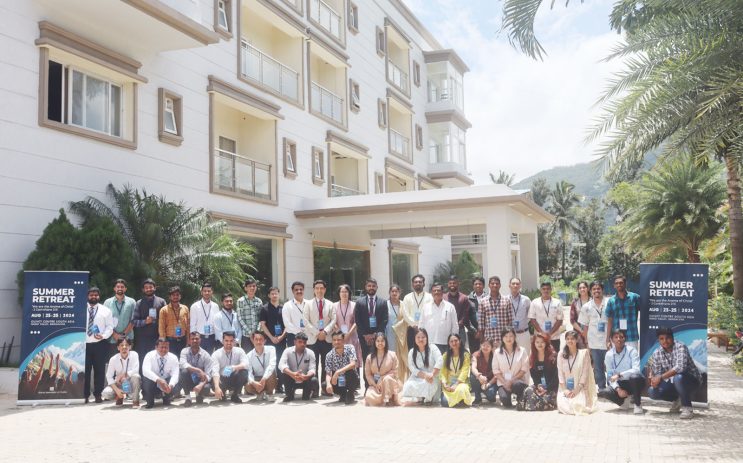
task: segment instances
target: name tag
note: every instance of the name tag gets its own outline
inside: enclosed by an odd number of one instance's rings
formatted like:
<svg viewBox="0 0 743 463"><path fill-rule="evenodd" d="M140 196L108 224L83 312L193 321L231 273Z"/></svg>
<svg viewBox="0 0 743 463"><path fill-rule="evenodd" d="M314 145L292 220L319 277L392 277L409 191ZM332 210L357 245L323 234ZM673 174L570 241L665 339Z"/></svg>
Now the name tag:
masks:
<svg viewBox="0 0 743 463"><path fill-rule="evenodd" d="M321 330L325 329L324 328L324 320L319 320L318 323L318 328Z"/></svg>
<svg viewBox="0 0 743 463"><path fill-rule="evenodd" d="M282 329L280 324L278 324L274 326L274 332L276 336L279 336L281 333Z"/></svg>
<svg viewBox="0 0 743 463"><path fill-rule="evenodd" d="M345 375L339 375L338 380L337 382L339 387L345 387L346 383L346 380Z"/></svg>
<svg viewBox="0 0 743 463"><path fill-rule="evenodd" d="M304 328L305 324L304 326L304 320L302 319L301 318L299 324L300 328Z"/></svg>
<svg viewBox="0 0 743 463"><path fill-rule="evenodd" d="M515 330L519 330L520 328L520 321L518 320L514 320L513 322L513 326Z"/></svg>
<svg viewBox="0 0 743 463"><path fill-rule="evenodd" d="M619 322L619 328L622 330L627 330L628 326L628 321L625 319L620 319Z"/></svg>
<svg viewBox="0 0 743 463"><path fill-rule="evenodd" d="M343 334L347 334L349 330L349 329L348 325L345 325L345 324L341 326L341 330Z"/></svg>
<svg viewBox="0 0 743 463"><path fill-rule="evenodd" d="M93 324L91 328L91 333L92 335L96 335L100 333L100 331L99 327L95 324Z"/></svg>
<svg viewBox="0 0 743 463"><path fill-rule="evenodd" d="M575 388L575 381L573 377L568 377L566 380L567 389L571 391Z"/></svg>
<svg viewBox="0 0 743 463"><path fill-rule="evenodd" d="M204 331L205 335L210 335L211 333L211 325L207 324L204 327Z"/></svg>
<svg viewBox="0 0 743 463"><path fill-rule="evenodd" d="M510 372L505 372L504 376L507 381L510 381L512 378L512 373Z"/></svg>
<svg viewBox="0 0 743 463"><path fill-rule="evenodd" d="M122 391L127 394L131 393L131 384L129 380L127 379L126 379L122 381Z"/></svg>
<svg viewBox="0 0 743 463"><path fill-rule="evenodd" d="M156 309L152 308L150 308L149 311L149 317L151 318L155 318L157 317L157 313Z"/></svg>
<svg viewBox="0 0 743 463"><path fill-rule="evenodd" d="M452 377L450 381L450 385L453 386L457 383L458 379L455 375L454 377Z"/></svg>
<svg viewBox="0 0 743 463"><path fill-rule="evenodd" d="M373 377L375 382L379 382L379 381L381 377L379 374L374 374Z"/></svg>
<svg viewBox="0 0 743 463"><path fill-rule="evenodd" d="M198 384L200 382L199 379L200 379L198 374L196 373L191 373L191 377L192 381L194 384Z"/></svg>
<svg viewBox="0 0 743 463"><path fill-rule="evenodd" d="M233 373L233 370L231 366L226 366L223 370L223 376L228 377Z"/></svg>
<svg viewBox="0 0 743 463"><path fill-rule="evenodd" d="M498 325L497 317L491 317L490 320L490 327L492 328L496 328Z"/></svg>
<svg viewBox="0 0 743 463"><path fill-rule="evenodd" d="M421 316L420 312L416 312L414 315L414 319L417 323L419 321Z"/></svg>
<svg viewBox="0 0 743 463"><path fill-rule="evenodd" d="M550 320L548 320L544 322L544 330L547 331L551 331L552 329L552 321Z"/></svg>
<svg viewBox="0 0 743 463"><path fill-rule="evenodd" d="M375 316L370 316L369 319L369 324L370 328L376 328L377 326L377 320Z"/></svg>
<svg viewBox="0 0 743 463"><path fill-rule="evenodd" d="M541 385L544 387L548 386L547 385L546 379L543 375L540 380Z"/></svg>
<svg viewBox="0 0 743 463"><path fill-rule="evenodd" d="M182 328L179 326L178 325L175 329L175 336L177 337L181 337L182 335Z"/></svg>
<svg viewBox="0 0 743 463"><path fill-rule="evenodd" d="M598 328L598 332L603 333L606 331L606 322L602 321L600 321L599 320L597 330Z"/></svg>
<svg viewBox="0 0 743 463"><path fill-rule="evenodd" d="M615 372L613 370L609 370L607 371L607 375L610 379L613 375L614 377Z"/></svg>

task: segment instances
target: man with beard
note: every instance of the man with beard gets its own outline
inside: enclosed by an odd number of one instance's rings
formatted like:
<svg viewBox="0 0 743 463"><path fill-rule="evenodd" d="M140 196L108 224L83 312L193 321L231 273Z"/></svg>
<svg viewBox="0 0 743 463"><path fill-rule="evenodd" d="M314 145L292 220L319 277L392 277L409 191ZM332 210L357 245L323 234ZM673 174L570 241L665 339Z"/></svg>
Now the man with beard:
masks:
<svg viewBox="0 0 743 463"><path fill-rule="evenodd" d="M145 408L151 410L154 406L154 401L157 395L162 395L163 405L168 406L175 394L179 380L179 363L178 358L173 353L169 352L169 343L167 339L161 338L157 340L156 349L148 353L142 362L143 366L142 393L146 403Z"/></svg>
<svg viewBox="0 0 743 463"><path fill-rule="evenodd" d="M156 342L159 336L158 331L158 316L160 309L166 305L166 301L162 298L155 295L156 287L154 280L147 278L142 284L142 291L144 295L141 299L136 302L132 322L135 342L134 347L139 359L143 359L147 353L155 348ZM141 374L141 363L140 365L140 376Z"/></svg>
<svg viewBox="0 0 743 463"><path fill-rule="evenodd" d="M415 334L420 321L421 311L424 306L432 302L432 295L424 290L425 282L425 277L420 274L412 276L412 282L413 292L406 295L403 299L401 308L403 317L407 326L407 344L410 349L415 345Z"/></svg>
<svg viewBox="0 0 743 463"><path fill-rule="evenodd" d="M111 310L114 326L112 335L109 340L109 355L112 356L118 353L117 343L120 338L127 338L132 343L134 336L132 321L133 314L136 303L134 299L126 296L127 284L124 279L116 279L114 287L114 296L109 298L104 301L104 305Z"/></svg>
<svg viewBox="0 0 743 463"><path fill-rule="evenodd" d="M159 337L167 339L174 352L179 352L186 346L187 340L187 330L189 326L189 310L187 306L180 304L181 295L179 286L170 287L169 294L169 304L160 309L159 326Z"/></svg>
<svg viewBox="0 0 743 463"><path fill-rule="evenodd" d="M471 335L469 338L470 352L475 353L480 347L480 337L478 319L480 300L489 296L489 292L485 287L485 279L481 276L477 276L472 279L473 290L468 296L470 303L470 319L468 328L468 332L471 327Z"/></svg>
<svg viewBox="0 0 743 463"><path fill-rule="evenodd" d="M241 324L238 319L237 315L233 309L234 305L234 299L231 293L227 292L222 295L222 308L214 318L215 340L217 348L222 347L221 339L224 332L234 332L236 337L236 344L241 345L242 340L246 337L242 335Z"/></svg>
<svg viewBox="0 0 743 463"><path fill-rule="evenodd" d="M359 334L362 353L364 360L369 355L374 348L374 337L375 333L381 330L383 331L387 325L388 319L388 312L386 300L377 296L376 294L378 286L377 281L373 278L367 278L365 285L365 294L357 299L354 311L355 319ZM368 381L365 374L365 384L368 389Z"/></svg>
<svg viewBox="0 0 743 463"><path fill-rule="evenodd" d="M111 310L99 303L100 299L100 290L96 287L91 287L88 292L85 370L84 394L85 404L89 402L91 374L93 374L94 388L93 392L96 403L101 403L105 379L105 365L109 358L108 339L112 336L114 325Z"/></svg>
<svg viewBox="0 0 743 463"><path fill-rule="evenodd" d="M190 395L192 391L196 397L196 404L202 404L209 390L211 378L212 366L212 359L208 352L201 347L201 335L197 332L190 333L190 346L183 348L180 353L179 363L180 371L180 380L179 389L182 388L186 397L184 407L190 407L192 403Z"/></svg>
<svg viewBox="0 0 743 463"><path fill-rule="evenodd" d="M466 333L465 328L469 323L469 319L470 303L468 298L463 293L459 292L459 283L457 275L450 275L447 285L448 291L444 298L454 306L457 315L458 327L458 332L461 340L464 344ZM473 333L468 336L474 337Z"/></svg>

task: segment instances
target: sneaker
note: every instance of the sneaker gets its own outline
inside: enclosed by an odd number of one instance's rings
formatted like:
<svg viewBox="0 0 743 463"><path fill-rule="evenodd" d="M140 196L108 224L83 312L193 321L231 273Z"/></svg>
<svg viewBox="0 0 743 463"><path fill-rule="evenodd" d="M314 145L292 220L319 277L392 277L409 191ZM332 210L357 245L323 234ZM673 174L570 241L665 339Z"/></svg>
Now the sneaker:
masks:
<svg viewBox="0 0 743 463"><path fill-rule="evenodd" d="M670 412L673 413L678 413L682 410L681 409L680 399L676 399L676 400L672 402L672 404L670 408Z"/></svg>
<svg viewBox="0 0 743 463"><path fill-rule="evenodd" d="M95 397L95 403L102 403L103 401L102 397L98 395L96 396Z"/></svg>
<svg viewBox="0 0 743 463"><path fill-rule="evenodd" d="M680 415L680 419L689 419L693 418L693 411L692 407L682 407Z"/></svg>
<svg viewBox="0 0 743 463"><path fill-rule="evenodd" d="M624 401L620 407L621 410L629 410L630 408L631 402L629 398L630 397L628 397L624 399Z"/></svg>
<svg viewBox="0 0 743 463"><path fill-rule="evenodd" d="M192 402L190 398L188 398L184 401L183 406L186 407L191 407L192 403Z"/></svg>
<svg viewBox="0 0 743 463"><path fill-rule="evenodd" d="M640 415L644 414L644 410L642 406L640 405L636 405L635 404L633 413L636 415Z"/></svg>

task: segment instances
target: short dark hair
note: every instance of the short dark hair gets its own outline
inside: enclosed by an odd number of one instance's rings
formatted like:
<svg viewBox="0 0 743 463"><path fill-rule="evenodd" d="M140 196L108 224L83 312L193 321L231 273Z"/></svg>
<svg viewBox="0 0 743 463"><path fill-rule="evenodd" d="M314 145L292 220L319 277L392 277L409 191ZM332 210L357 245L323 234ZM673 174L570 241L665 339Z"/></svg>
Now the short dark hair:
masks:
<svg viewBox="0 0 743 463"><path fill-rule="evenodd" d="M131 341L126 337L122 337L117 340L117 346L125 342L126 343L130 346L131 346Z"/></svg>
<svg viewBox="0 0 743 463"><path fill-rule="evenodd" d="M327 288L327 284L324 280L320 279L313 281L313 288L318 285L322 285L324 287L322 288Z"/></svg>
<svg viewBox="0 0 743 463"><path fill-rule="evenodd" d="M488 280L488 283L495 281L499 283L501 283L501 280L499 276L490 276Z"/></svg>
<svg viewBox="0 0 743 463"><path fill-rule="evenodd" d="M251 338L254 338L257 334L265 339L266 337L265 333L259 330L254 330L251 335Z"/></svg>
<svg viewBox="0 0 743 463"><path fill-rule="evenodd" d="M169 341L168 339L164 337L157 338L156 345L159 345L163 343L168 343L169 345Z"/></svg>
<svg viewBox="0 0 743 463"><path fill-rule="evenodd" d="M544 281L540 283L540 288L544 287L546 286L551 288L552 286L552 285L551 281Z"/></svg>
<svg viewBox="0 0 743 463"><path fill-rule="evenodd" d="M663 335L669 336L672 338L674 338L673 330L669 327L661 327L656 330L656 337L658 338Z"/></svg>
<svg viewBox="0 0 743 463"><path fill-rule="evenodd" d="M588 286L589 290L592 290L594 286L599 286L602 290L602 292L604 288L603 283L597 280L593 280ZM580 284L579 282L579 284L578 287ZM583 283L582 281L581 283Z"/></svg>
<svg viewBox="0 0 743 463"><path fill-rule="evenodd" d="M337 336L345 336L343 332L339 330L336 331L331 334L331 339L336 337Z"/></svg>
<svg viewBox="0 0 743 463"><path fill-rule="evenodd" d="M305 286L303 282L298 281L294 281L291 285L292 292L294 290L296 286L298 286L304 289Z"/></svg>
<svg viewBox="0 0 743 463"><path fill-rule="evenodd" d="M307 335L305 333L301 332L295 335L295 340L302 340L307 341L308 339Z"/></svg>
<svg viewBox="0 0 743 463"><path fill-rule="evenodd" d="M435 287L440 287L443 293L443 286L441 283L437 282L433 282L430 287L430 291L432 292Z"/></svg>
<svg viewBox="0 0 743 463"><path fill-rule="evenodd" d="M275 286L272 286L268 288L267 293L268 294L275 290L276 291L280 293L280 292L279 288Z"/></svg>
<svg viewBox="0 0 743 463"><path fill-rule="evenodd" d="M418 273L419 274L415 274L411 279L411 282L418 278L422 279L425 284L425 278L422 274Z"/></svg>
<svg viewBox="0 0 743 463"><path fill-rule="evenodd" d="M100 296L100 289L98 287L94 286L88 289L88 294L89 294L93 292L98 293Z"/></svg>
<svg viewBox="0 0 743 463"><path fill-rule="evenodd" d="M224 331L222 337L223 339L227 337L230 337L235 338L236 336L234 331Z"/></svg>
<svg viewBox="0 0 743 463"><path fill-rule="evenodd" d="M171 295L175 293L180 293L181 291L179 286L173 286L169 289L168 294Z"/></svg>
<svg viewBox="0 0 743 463"><path fill-rule="evenodd" d="M122 284L126 287L127 287L127 283L125 279L120 278L115 280L114 285L115 287L118 284Z"/></svg>
<svg viewBox="0 0 743 463"><path fill-rule="evenodd" d="M247 277L244 282L243 287L254 284L258 284L257 283L255 279L251 277Z"/></svg>
<svg viewBox="0 0 743 463"><path fill-rule="evenodd" d="M509 284L510 284L515 280L516 280L520 283L521 283L521 279L518 277L515 276L513 277L509 280Z"/></svg>
<svg viewBox="0 0 743 463"><path fill-rule="evenodd" d="M190 334L190 337L197 336L201 336L200 332L196 331L192 331Z"/></svg>
<svg viewBox="0 0 743 463"><path fill-rule="evenodd" d="M234 298L232 294L229 291L222 294L221 299L223 301L227 298Z"/></svg>
<svg viewBox="0 0 743 463"><path fill-rule="evenodd" d="M455 275L451 275L448 277L448 281L459 281L458 277Z"/></svg>
<svg viewBox="0 0 743 463"><path fill-rule="evenodd" d="M484 286L486 284L485 279L481 276L474 276L476 277L472 278L472 283L473 285L476 281L480 281Z"/></svg>
<svg viewBox="0 0 743 463"><path fill-rule="evenodd" d="M212 288L212 286L210 282L204 282L203 284L202 282L201 288L202 290L206 288Z"/></svg>
<svg viewBox="0 0 743 463"><path fill-rule="evenodd" d="M612 332L611 335L612 339L616 334L621 334L622 336L626 338L626 331L621 329L617 329Z"/></svg>
<svg viewBox="0 0 743 463"><path fill-rule="evenodd" d="M147 278L142 282L142 286L143 288L146 284L150 284L156 287L156 283L155 282L152 278Z"/></svg>
<svg viewBox="0 0 743 463"><path fill-rule="evenodd" d="M372 284L378 285L378 283L376 279L372 277L368 277L365 281L365 285L369 283L374 283Z"/></svg>
<svg viewBox="0 0 743 463"><path fill-rule="evenodd" d="M625 275L619 274L618 274L614 276L613 281L616 282L616 280L620 279L626 284L627 279Z"/></svg>

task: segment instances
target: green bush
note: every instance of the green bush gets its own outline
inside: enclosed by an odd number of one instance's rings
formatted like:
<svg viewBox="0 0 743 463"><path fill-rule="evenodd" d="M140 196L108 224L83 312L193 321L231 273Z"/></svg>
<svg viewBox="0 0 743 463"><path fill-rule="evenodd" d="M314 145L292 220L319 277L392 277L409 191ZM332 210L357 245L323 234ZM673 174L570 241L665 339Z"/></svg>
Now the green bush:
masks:
<svg viewBox="0 0 743 463"><path fill-rule="evenodd" d="M726 295L720 295L708 301L708 324L711 329L733 331L743 326L743 307L736 303L732 296Z"/></svg>

